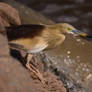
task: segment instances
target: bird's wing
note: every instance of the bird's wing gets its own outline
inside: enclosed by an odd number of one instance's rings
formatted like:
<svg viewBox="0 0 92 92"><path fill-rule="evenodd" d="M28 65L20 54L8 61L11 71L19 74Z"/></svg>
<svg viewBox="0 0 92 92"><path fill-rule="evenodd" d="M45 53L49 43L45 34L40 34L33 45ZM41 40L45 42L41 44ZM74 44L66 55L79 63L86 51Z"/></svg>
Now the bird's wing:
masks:
<svg viewBox="0 0 92 92"><path fill-rule="evenodd" d="M19 39L8 42L11 44L9 45L15 48L25 50L29 53L36 53L41 51L45 49L46 47L47 49L48 43L42 38L44 37L34 37L33 39L31 38Z"/></svg>
<svg viewBox="0 0 92 92"><path fill-rule="evenodd" d="M9 42L8 45L9 43L10 48L21 50L27 51L22 45L14 43Z"/></svg>
<svg viewBox="0 0 92 92"><path fill-rule="evenodd" d="M48 44L47 43L39 44L35 45L34 47L29 49L28 51L27 48L24 47L24 45L16 44L18 43L9 42L9 44L11 48L23 50L29 53L37 53L41 51L42 51L48 47ZM30 43L29 45L31 45Z"/></svg>
<svg viewBox="0 0 92 92"><path fill-rule="evenodd" d="M28 52L29 53L36 53L40 52L44 50L48 47L48 43L45 41L43 40L45 39L40 38L37 44L34 45L34 47L29 49Z"/></svg>
<svg viewBox="0 0 92 92"><path fill-rule="evenodd" d="M28 51L28 53L37 53L42 51L48 47L48 45L47 44L43 44L43 45L36 47L33 48Z"/></svg>
<svg viewBox="0 0 92 92"><path fill-rule="evenodd" d="M15 25L10 27L6 27L6 31L7 35L9 41L15 40L23 38L33 38L33 37L41 35L41 34L45 27L44 25L28 24L24 24L26 25Z"/></svg>

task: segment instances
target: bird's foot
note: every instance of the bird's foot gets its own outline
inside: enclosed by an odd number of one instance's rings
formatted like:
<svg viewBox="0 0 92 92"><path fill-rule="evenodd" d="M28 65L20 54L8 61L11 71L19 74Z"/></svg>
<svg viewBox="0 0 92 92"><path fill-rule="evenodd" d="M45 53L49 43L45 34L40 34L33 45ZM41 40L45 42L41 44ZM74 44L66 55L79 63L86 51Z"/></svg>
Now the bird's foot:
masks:
<svg viewBox="0 0 92 92"><path fill-rule="evenodd" d="M44 84L45 84L45 81L42 75L39 71L39 70L35 68L35 66L30 63L31 60L33 56L32 54L31 54L27 56L27 60L26 67L37 76L38 79Z"/></svg>

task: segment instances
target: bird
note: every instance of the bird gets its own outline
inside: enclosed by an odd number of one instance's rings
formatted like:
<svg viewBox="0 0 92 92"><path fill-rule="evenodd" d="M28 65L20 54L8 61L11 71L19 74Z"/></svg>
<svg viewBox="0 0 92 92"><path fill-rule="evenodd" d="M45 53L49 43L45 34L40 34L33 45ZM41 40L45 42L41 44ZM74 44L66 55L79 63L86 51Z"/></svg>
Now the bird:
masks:
<svg viewBox="0 0 92 92"><path fill-rule="evenodd" d="M64 42L65 38L66 38L66 34L78 34L76 35L86 37L87 35L87 34L78 30L70 24L66 23L57 23L52 25L38 24L30 24L14 25L9 27L5 27L8 40L8 41L11 46L15 46L15 47L26 51L27 53L27 58L28 56L27 60L26 67L37 75L40 80L44 83L43 77L42 76L38 70L32 65L30 65L30 59L32 59L32 54L42 52L40 51L49 50L55 48Z"/></svg>
<svg viewBox="0 0 92 92"><path fill-rule="evenodd" d="M86 37L87 35L87 34L76 29L71 25L67 23L56 23L58 24L50 25L41 25L31 24L19 25L15 25L10 27L6 27L8 40L9 40L9 43L14 44L14 43L19 45L23 47L22 49L24 49L28 51L28 53L36 53L41 51L45 49L54 48L62 43L65 39L65 34L75 34L79 36Z"/></svg>

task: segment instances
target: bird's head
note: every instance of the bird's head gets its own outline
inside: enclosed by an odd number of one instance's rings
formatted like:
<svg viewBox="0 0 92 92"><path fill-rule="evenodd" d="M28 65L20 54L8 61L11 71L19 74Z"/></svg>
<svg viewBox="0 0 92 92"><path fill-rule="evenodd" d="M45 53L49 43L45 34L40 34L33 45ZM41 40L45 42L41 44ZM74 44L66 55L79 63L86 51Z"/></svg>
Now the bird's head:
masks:
<svg viewBox="0 0 92 92"><path fill-rule="evenodd" d="M76 36L80 36L85 37L87 36L87 34L77 29L71 25L67 23L58 23L60 24L56 24L61 32L62 33L75 34Z"/></svg>
<svg viewBox="0 0 92 92"><path fill-rule="evenodd" d="M67 23L56 23L58 24L51 25L47 25L47 30L49 31L44 31L45 34L44 37L48 43L49 44L48 47L49 48L55 47L59 45L64 41L66 36L64 35L67 34L74 34L78 36L86 37L87 35L87 34L78 30L74 27L71 25Z"/></svg>

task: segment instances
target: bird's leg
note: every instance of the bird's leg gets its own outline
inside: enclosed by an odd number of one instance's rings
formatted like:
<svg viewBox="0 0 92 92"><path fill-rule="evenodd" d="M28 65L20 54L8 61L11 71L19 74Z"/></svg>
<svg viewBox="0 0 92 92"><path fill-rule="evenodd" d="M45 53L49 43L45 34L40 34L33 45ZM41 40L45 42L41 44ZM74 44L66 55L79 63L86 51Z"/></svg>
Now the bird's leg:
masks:
<svg viewBox="0 0 92 92"><path fill-rule="evenodd" d="M27 53L26 57L25 57L27 62L26 63L26 67L30 70L31 70L30 67L30 62L33 56L34 55L30 54ZM29 55L30 55L30 56L29 57Z"/></svg>
<svg viewBox="0 0 92 92"><path fill-rule="evenodd" d="M27 54L27 58L26 56L27 60L26 67L36 75L43 84L45 84L45 81L42 75L39 71L39 70L34 67L30 62L33 56L32 54Z"/></svg>

